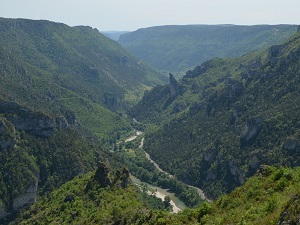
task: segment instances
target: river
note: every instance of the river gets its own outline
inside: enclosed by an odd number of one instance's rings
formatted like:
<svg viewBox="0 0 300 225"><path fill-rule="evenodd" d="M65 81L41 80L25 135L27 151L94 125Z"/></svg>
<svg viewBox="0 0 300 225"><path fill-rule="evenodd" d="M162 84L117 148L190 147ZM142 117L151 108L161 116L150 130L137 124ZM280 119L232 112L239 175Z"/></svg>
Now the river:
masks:
<svg viewBox="0 0 300 225"><path fill-rule="evenodd" d="M146 184L148 189L147 194L151 195L153 194L158 198L159 198L163 201L166 196L169 196L171 200L170 201L171 206L172 204L173 211L171 212L176 213L177 213L181 211L187 207L184 203L175 196L174 193L171 193L166 190L161 188L157 186L152 185L144 182L141 182L139 179L132 175L130 175L130 177L133 183L137 185L141 188L141 186L142 184Z"/></svg>
<svg viewBox="0 0 300 225"><path fill-rule="evenodd" d="M200 188L190 185L185 184L188 186L195 189L200 197L200 198L209 202L212 202L212 200L208 198L207 197L204 192ZM144 150L147 159L154 164L154 165L159 171L164 173L170 177L174 178L174 176L165 171L161 169L157 163L151 159L150 155L145 151ZM141 141L139 148L143 149L144 143L144 137Z"/></svg>
<svg viewBox="0 0 300 225"><path fill-rule="evenodd" d="M146 184L148 188L152 189L154 192L149 191L147 192L149 195L153 194L157 197L163 200L164 200L165 196L170 196L171 199L170 204L172 205L173 209L173 213L177 213L187 207L187 206L172 193L168 192L168 191L157 186L142 182L137 178L132 175L130 175L131 180L137 185L141 188L141 184ZM161 169L157 163L151 159L150 155L145 151L144 150L146 158L161 172L164 173L169 176L169 177L174 178L174 176L165 171ZM188 185L186 186L188 186L195 189L200 197L200 198L209 202L211 202L211 200L206 197L204 192L199 188L194 186ZM139 131L136 131L136 134L125 139L125 142L128 142L134 140L143 133ZM144 145L144 137L143 137L138 148L143 149Z"/></svg>

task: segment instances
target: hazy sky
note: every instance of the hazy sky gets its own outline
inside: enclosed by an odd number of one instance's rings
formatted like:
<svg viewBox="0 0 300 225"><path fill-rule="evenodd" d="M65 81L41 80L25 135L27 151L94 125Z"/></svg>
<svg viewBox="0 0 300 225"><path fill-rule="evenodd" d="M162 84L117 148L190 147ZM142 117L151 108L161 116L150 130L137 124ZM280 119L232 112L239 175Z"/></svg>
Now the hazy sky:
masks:
<svg viewBox="0 0 300 225"><path fill-rule="evenodd" d="M139 28L153 26L171 24L243 24L247 25L258 24L300 24L300 0L146 0L44 0L0 0L1 5L0 10L0 17L11 18L45 19L53 21L65 23L72 26L79 25L88 25L92 27L97 28L101 31L110 31L114 30L125 31L131 31Z"/></svg>

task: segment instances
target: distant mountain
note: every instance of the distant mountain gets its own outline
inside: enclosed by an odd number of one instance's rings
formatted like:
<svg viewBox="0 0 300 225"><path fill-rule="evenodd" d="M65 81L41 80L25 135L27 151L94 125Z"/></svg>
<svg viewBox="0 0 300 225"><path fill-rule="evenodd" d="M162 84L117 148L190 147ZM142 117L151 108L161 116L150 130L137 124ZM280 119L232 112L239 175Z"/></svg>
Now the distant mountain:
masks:
<svg viewBox="0 0 300 225"><path fill-rule="evenodd" d="M128 31L100 31L102 34L113 40L118 41L120 36L124 34L130 32Z"/></svg>
<svg viewBox="0 0 300 225"><path fill-rule="evenodd" d="M188 71L181 81L177 81L170 74L170 84L153 88L150 92L146 92L141 102L132 109L131 115L140 122L150 124L148 132L145 137L145 149L162 169L174 175L181 180L204 189L207 194L215 198L224 192L228 192L240 185L257 170L261 164L292 166L300 166L300 128L299 124L300 98L299 92L300 88L300 33L298 32L285 42L260 52L253 52L235 59L216 59L210 60L197 67L192 71Z"/></svg>
<svg viewBox="0 0 300 225"><path fill-rule="evenodd" d="M261 25L249 26L227 25L175 25L171 26L162 26L145 28L132 32L127 33L120 36L119 42L134 54L150 65L162 71L168 71L176 74L182 74L186 71L210 59L217 57L233 57L240 56L251 51L263 49L279 43L286 39L297 30L297 26L293 25Z"/></svg>
<svg viewBox="0 0 300 225"><path fill-rule="evenodd" d="M127 125L123 120L111 111L122 111L139 99L145 89L149 89L154 85L162 83L165 78L154 70L142 63L114 41L100 34L98 30L87 27L70 27L63 24L46 21L37 21L21 19L8 19L0 18L0 95L5 100L15 101L48 114L60 115L70 111L76 118L81 127L92 132L100 137Z"/></svg>

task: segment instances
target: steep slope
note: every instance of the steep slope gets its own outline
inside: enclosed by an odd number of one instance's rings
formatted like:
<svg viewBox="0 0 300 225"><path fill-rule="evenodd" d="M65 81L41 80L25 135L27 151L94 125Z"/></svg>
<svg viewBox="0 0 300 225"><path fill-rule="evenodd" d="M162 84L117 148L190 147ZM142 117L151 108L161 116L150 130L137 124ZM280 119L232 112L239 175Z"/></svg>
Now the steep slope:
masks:
<svg viewBox="0 0 300 225"><path fill-rule="evenodd" d="M248 54L236 59L217 59L208 61L197 67L192 71L188 71L179 83L170 75L170 85L158 87L147 93L139 104L133 108L131 115L141 122L148 123L154 125L145 138L145 149L158 164L162 168L185 182L196 185L203 189L212 197L216 197L225 192L231 191L237 186L242 184L246 178L252 175L261 164L298 166L300 162L299 150L300 146L300 129L299 125L300 99L299 93L300 87L299 73L300 39L300 33L298 33L282 44L273 46L267 50Z"/></svg>
<svg viewBox="0 0 300 225"><path fill-rule="evenodd" d="M248 26L226 25L184 25L182 26L164 26L145 28L132 32L127 33L120 36L119 41L126 48L143 60L152 66L160 70L163 70L178 74L182 73L210 59L217 57L233 57L240 56L251 51L262 49L281 42L287 38L292 34L296 32L297 27L293 25L262 25Z"/></svg>
<svg viewBox="0 0 300 225"><path fill-rule="evenodd" d="M127 126L125 122L109 110L121 111L134 102L139 98L140 93L154 85L162 82L162 76L133 57L117 43L105 37L96 30L89 27L70 27L66 25L47 21L36 21L21 19L6 19L0 18L0 95L3 99L16 101L49 114L61 115L68 111L74 114L83 128L101 136Z"/></svg>
<svg viewBox="0 0 300 225"><path fill-rule="evenodd" d="M124 180L129 179L125 172L126 168L118 175L111 175L106 164L100 163L95 174L91 173L77 177L73 180L65 184L57 190L41 199L19 218L14 224L50 224L52 223L67 224L142 224L150 218L152 213L152 209L164 208L163 202L157 199L153 196L147 196L147 194L143 193L136 187L130 183L123 186Z"/></svg>
<svg viewBox="0 0 300 225"><path fill-rule="evenodd" d="M52 223L67 224L159 224L253 224L266 224L270 225L285 224L299 224L299 209L300 205L299 198L299 178L300 172L299 167L293 170L284 168L276 169L274 167L262 166L256 175L249 179L245 184L228 195L224 195L211 204L205 203L196 209L187 209L180 213L176 214L171 214L165 211L150 210L149 203L149 199L145 199L134 187L130 185L125 189L121 188L104 187L99 183L95 181L94 176L90 174L78 177L64 185L59 189L41 199L28 210L22 213L16 221L10 224L48 224Z"/></svg>
<svg viewBox="0 0 300 225"><path fill-rule="evenodd" d="M76 175L90 171L95 167L97 160L105 160L109 155L99 146L86 139L75 130L73 124L64 117L53 117L30 109L13 102L4 101L0 101L0 159L1 163L0 168L0 219L9 215L14 215L14 212L29 204L33 203L37 197L53 190L69 180L73 179Z"/></svg>
<svg viewBox="0 0 300 225"><path fill-rule="evenodd" d="M274 224L272 225L279 224L279 225L286 224L299 224L299 209L300 205L299 196L299 173L300 171L298 166L295 170L282 168L276 169L274 167L262 166L257 174L246 182L242 187L238 188L230 194L223 196L216 201L212 205L210 213L200 219L201 224Z"/></svg>

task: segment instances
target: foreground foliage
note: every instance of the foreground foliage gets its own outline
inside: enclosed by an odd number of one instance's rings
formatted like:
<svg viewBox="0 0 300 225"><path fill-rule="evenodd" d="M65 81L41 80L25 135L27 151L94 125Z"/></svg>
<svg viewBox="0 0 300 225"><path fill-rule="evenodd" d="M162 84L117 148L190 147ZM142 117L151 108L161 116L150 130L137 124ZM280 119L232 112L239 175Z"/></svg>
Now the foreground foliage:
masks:
<svg viewBox="0 0 300 225"><path fill-rule="evenodd" d="M257 174L251 178L243 185L228 195L224 195L211 204L203 203L198 209L187 209L177 214L173 214L163 211L151 210L147 204L148 201L142 198L139 192L131 185L125 189L113 187L99 188L95 182L92 182L92 189L86 190L87 184L92 180L92 174L90 174L78 177L64 185L59 189L41 199L30 208L30 210L23 212L16 222L11 224L48 224L52 223L67 224L168 224L271 224L299 224L300 194L300 170L298 166L296 169L281 168L277 169L274 167L262 166ZM72 201L66 201L66 196L72 196Z"/></svg>
<svg viewBox="0 0 300 225"><path fill-rule="evenodd" d="M112 183L105 183L95 178L98 171L95 175L91 173L77 177L73 180L65 184L60 188L42 198L27 211L23 212L21 216L13 224L49 224L53 223L66 224L143 224L152 213L150 208L155 209L164 209L164 203L153 196L144 195L136 187L131 184L124 187L120 184L121 181L111 174L107 174Z"/></svg>

